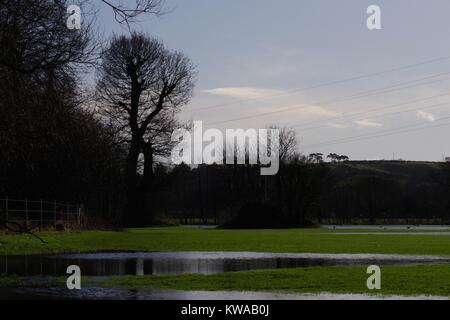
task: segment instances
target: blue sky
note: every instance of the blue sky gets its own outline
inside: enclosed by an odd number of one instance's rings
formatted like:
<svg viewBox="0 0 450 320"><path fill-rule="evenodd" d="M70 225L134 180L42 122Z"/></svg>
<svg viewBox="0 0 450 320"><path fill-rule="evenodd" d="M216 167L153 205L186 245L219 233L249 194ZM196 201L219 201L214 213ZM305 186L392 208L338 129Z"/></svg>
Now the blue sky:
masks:
<svg viewBox="0 0 450 320"><path fill-rule="evenodd" d="M207 125L220 128L259 128L271 124L290 126L297 130L300 150L305 153L315 152L347 154L352 159L389 159L393 157L411 160L440 160L443 154L449 155L450 113L450 58L378 75L307 90L300 89L410 65L450 55L450 2L446 0L391 0L387 1L343 0L166 0L166 6L175 10L161 18L145 17L131 27L159 38L169 47L185 52L198 67L199 73L194 98L179 117L184 119L201 120ZM112 12L102 6L98 23L105 34L129 32L113 22ZM366 8L373 3L381 7L382 30L369 31L366 26ZM336 144L337 140L351 138L356 140L349 143ZM361 98L349 97L364 93ZM406 132L389 135L402 130ZM416 130L423 127L431 129Z"/></svg>

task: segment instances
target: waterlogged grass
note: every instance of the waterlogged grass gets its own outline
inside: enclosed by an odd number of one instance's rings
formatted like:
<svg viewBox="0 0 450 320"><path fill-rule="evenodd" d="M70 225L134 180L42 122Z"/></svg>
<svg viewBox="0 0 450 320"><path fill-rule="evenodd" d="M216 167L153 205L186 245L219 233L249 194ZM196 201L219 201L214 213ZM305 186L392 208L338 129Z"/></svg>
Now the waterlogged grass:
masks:
<svg viewBox="0 0 450 320"><path fill-rule="evenodd" d="M327 292L332 293L394 295L410 296L421 295L443 296L450 297L450 264L442 263L428 264L396 266L381 266L381 290L368 290L366 284L367 278L366 267L344 267L340 266L330 267L308 267L302 268L232 272L210 275L187 274L181 275L157 276L116 276L103 279L96 277L82 277L82 287L96 287L134 289L146 290L151 289L194 290L211 291L257 291L291 293L320 293ZM65 286L66 277L60 277L30 278L11 276L0 276L0 288L35 287L46 287Z"/></svg>
<svg viewBox="0 0 450 320"><path fill-rule="evenodd" d="M6 275L0 274L0 288L7 287L21 287L25 285L25 282L23 278L12 275Z"/></svg>
<svg viewBox="0 0 450 320"><path fill-rule="evenodd" d="M145 276L141 277L132 276L122 277L112 277L100 284L106 287L122 287L132 289L148 289L153 288L166 289L215 291L219 290L234 291L269 291L299 293L318 293L322 292L339 293L383 294L388 295L429 295L450 296L450 264L433 264L429 265L391 266L381 267L381 290L368 290L366 284L368 276L365 267L312 267L292 269L265 270L227 273L212 275Z"/></svg>
<svg viewBox="0 0 450 320"><path fill-rule="evenodd" d="M30 277L23 276L0 274L0 288L34 288L59 287L66 286L67 276L28 276ZM83 277L82 279L84 287L94 286L98 284L97 278L93 277Z"/></svg>
<svg viewBox="0 0 450 320"><path fill-rule="evenodd" d="M130 229L122 232L102 231L68 232L45 232L39 233L49 244L42 244L30 235L0 235L0 254L18 254L105 251L234 251L337 253L375 253L398 254L450 255L450 236L408 234L414 230L346 229L319 229L237 230L167 227L163 228L152 228ZM369 291L366 286L367 275L365 267L312 267L292 269L266 270L227 273L211 275L144 276L112 277L101 281L83 277L83 285L134 288L155 288L189 290L275 291L301 293L317 293L321 292L411 295L435 295L450 296L450 264L426 264L403 266L382 266L382 290ZM7 276L0 276L0 287L22 287L42 285L42 281L30 283L30 279ZM364 231L405 232L405 235L336 235L342 232L366 232ZM44 280L49 285L62 285L65 279Z"/></svg>
<svg viewBox="0 0 450 320"><path fill-rule="evenodd" d="M373 230L361 229L338 229L334 230L317 228L305 229L247 230L208 229L176 227L166 227L162 228L152 228L130 229L121 232L105 231L59 232L43 232L38 234L49 243L43 244L36 239L29 235L0 235L0 254L21 254L104 251L108 250L121 251L245 251L270 252L363 253L450 255L450 236L424 235L338 235L334 233L348 232L379 231L385 231L378 228ZM410 232L412 230L389 230Z"/></svg>

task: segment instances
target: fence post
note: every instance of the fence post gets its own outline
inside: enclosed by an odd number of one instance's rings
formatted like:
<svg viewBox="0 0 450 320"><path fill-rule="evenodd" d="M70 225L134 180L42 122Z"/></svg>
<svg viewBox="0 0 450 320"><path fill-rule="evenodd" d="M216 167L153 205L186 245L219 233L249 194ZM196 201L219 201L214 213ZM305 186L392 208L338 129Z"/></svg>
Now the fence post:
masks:
<svg viewBox="0 0 450 320"><path fill-rule="evenodd" d="M41 198L40 203L40 228L39 230L41 231L43 224L43 202Z"/></svg>
<svg viewBox="0 0 450 320"><path fill-rule="evenodd" d="M25 200L25 213L26 225L28 229L28 202L26 197Z"/></svg>
<svg viewBox="0 0 450 320"><path fill-rule="evenodd" d="M78 205L78 227L81 228L81 205Z"/></svg>

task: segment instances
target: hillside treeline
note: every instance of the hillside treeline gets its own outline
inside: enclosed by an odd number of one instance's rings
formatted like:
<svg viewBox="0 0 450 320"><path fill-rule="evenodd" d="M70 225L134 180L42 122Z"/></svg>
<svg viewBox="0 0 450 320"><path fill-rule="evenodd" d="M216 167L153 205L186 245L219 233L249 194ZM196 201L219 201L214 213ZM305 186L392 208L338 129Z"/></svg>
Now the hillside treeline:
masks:
<svg viewBox="0 0 450 320"><path fill-rule="evenodd" d="M447 164L392 162L348 162L348 157L333 153L326 164L319 153L304 157L296 153L295 132L283 129L281 133L280 167L277 176L260 176L260 167L247 165L217 165L193 167L164 165L170 157L172 147L171 132L190 124L180 122L178 115L191 99L197 77L197 66L182 52L168 48L162 41L144 33L131 32L106 39L98 39L95 12L83 15L81 29L73 30L66 26L68 0L46 0L12 1L0 1L0 198L57 200L83 204L85 218L123 226L145 226L169 220L185 223L195 221L218 223L234 227L277 227L306 225L331 219L344 223L359 219L374 222L378 219L411 218L446 221L449 217L449 170ZM128 19L147 12L155 13L162 0L142 0L134 10L113 6L110 2L101 1L109 10L113 9L118 23L128 23ZM79 1L87 5L93 1Z"/></svg>
<svg viewBox="0 0 450 320"><path fill-rule="evenodd" d="M181 164L170 171L160 170L158 179L165 182L160 188L158 198L162 199L157 211L164 216L174 218L183 223L195 222L214 223L238 227L254 226L265 227L308 225L312 223L344 223L409 222L448 223L450 219L450 163L409 162L403 161L373 161L330 163L317 163L309 161L307 157L296 157L288 162L282 164L278 176L260 176L257 166L225 165L201 166L195 169Z"/></svg>

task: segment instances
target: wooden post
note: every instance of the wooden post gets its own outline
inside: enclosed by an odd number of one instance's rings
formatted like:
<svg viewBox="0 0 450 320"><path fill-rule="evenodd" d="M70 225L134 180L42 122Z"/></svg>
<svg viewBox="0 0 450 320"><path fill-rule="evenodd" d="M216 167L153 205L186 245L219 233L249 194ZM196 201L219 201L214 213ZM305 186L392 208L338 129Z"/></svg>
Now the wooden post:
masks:
<svg viewBox="0 0 450 320"><path fill-rule="evenodd" d="M78 205L78 227L81 228L81 205Z"/></svg>

